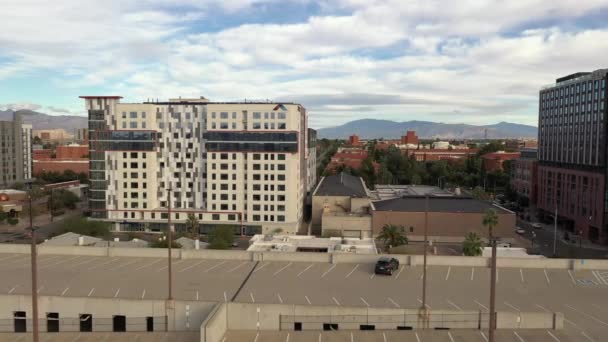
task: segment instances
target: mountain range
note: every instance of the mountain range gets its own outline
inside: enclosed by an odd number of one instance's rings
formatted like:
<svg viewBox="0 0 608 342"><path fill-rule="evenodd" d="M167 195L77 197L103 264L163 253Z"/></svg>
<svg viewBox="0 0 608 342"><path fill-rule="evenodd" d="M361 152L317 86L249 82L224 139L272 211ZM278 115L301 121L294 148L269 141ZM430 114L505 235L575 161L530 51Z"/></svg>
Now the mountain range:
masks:
<svg viewBox="0 0 608 342"><path fill-rule="evenodd" d="M404 135L406 131L411 130L415 131L420 138L461 139L482 139L487 137L491 139L506 138L536 138L538 129L533 126L505 122L501 122L491 125L482 125L458 124L441 123L425 121L413 121L397 122L388 120L368 119L362 119L349 122L339 126L323 128L317 130L319 138L344 139L353 134L357 135L362 139L377 139L381 138L390 139L394 139Z"/></svg>
<svg viewBox="0 0 608 342"><path fill-rule="evenodd" d="M55 129L63 129L68 133L73 134L75 128L88 128L88 118L83 116L67 115L51 115L29 110L19 110L23 114L22 119L25 123L31 123L34 130ZM9 121L13 120L13 115L14 111L10 110L0 110L0 121Z"/></svg>

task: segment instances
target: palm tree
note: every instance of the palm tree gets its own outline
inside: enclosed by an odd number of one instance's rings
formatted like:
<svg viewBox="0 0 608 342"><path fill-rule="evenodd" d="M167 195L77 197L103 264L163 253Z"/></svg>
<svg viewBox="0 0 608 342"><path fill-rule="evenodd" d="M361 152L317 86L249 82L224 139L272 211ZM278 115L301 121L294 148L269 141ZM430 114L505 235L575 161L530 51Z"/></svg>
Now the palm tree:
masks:
<svg viewBox="0 0 608 342"><path fill-rule="evenodd" d="M385 246L390 246L394 247L406 244L409 242L405 234L405 230L403 226L398 226L391 224L387 224L382 227L381 233L377 237L377 239L382 241Z"/></svg>
<svg viewBox="0 0 608 342"><path fill-rule="evenodd" d="M498 225L498 216L496 210L492 208L488 209L483 217L482 222L483 226L487 227L489 232L489 237L490 241L494 236L493 235L493 228Z"/></svg>
<svg viewBox="0 0 608 342"><path fill-rule="evenodd" d="M463 242L463 251L464 255L469 256L478 256L482 254L482 244L479 236L473 232L469 232Z"/></svg>
<svg viewBox="0 0 608 342"><path fill-rule="evenodd" d="M188 232L191 236L191 238L195 238L198 236L199 222L195 215L196 214L190 214L187 216L186 227L186 228Z"/></svg>

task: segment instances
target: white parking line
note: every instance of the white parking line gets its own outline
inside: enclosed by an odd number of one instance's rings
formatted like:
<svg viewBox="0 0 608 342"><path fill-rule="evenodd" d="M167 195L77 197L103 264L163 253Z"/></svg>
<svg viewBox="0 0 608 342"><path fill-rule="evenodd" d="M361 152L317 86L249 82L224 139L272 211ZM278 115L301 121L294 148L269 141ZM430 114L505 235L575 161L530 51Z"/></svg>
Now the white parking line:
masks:
<svg viewBox="0 0 608 342"><path fill-rule="evenodd" d="M486 336L483 331L480 331L480 333L483 339L487 342L488 342L488 338Z"/></svg>
<svg viewBox="0 0 608 342"><path fill-rule="evenodd" d="M259 332L257 332L255 338L254 337L254 342L257 342L259 336Z"/></svg>
<svg viewBox="0 0 608 342"><path fill-rule="evenodd" d="M354 342L354 337L352 331L350 334L351 342Z"/></svg>
<svg viewBox="0 0 608 342"><path fill-rule="evenodd" d="M311 302L307 295L304 296L308 304L311 305Z"/></svg>
<svg viewBox="0 0 608 342"><path fill-rule="evenodd" d="M447 272L445 279L446 281L450 278L449 277L451 270L451 266L449 266Z"/></svg>
<svg viewBox="0 0 608 342"><path fill-rule="evenodd" d="M568 323L572 325L577 328L580 328L577 324L569 320L564 316L564 322ZM546 312L551 312L550 310L538 304L535 304L535 306L539 307L541 309Z"/></svg>
<svg viewBox="0 0 608 342"><path fill-rule="evenodd" d="M516 311L520 311L521 310L517 307L505 301L504 303L507 307L508 306Z"/></svg>
<svg viewBox="0 0 608 342"><path fill-rule="evenodd" d="M451 342L455 342L455 341L452 336L450 332L448 330L448 337L450 338Z"/></svg>
<svg viewBox="0 0 608 342"><path fill-rule="evenodd" d="M228 270L227 273L230 273L236 270L244 265L245 265L249 262L245 261L233 268Z"/></svg>
<svg viewBox="0 0 608 342"><path fill-rule="evenodd" d="M11 255L1 258L0 257L0 261L2 261L17 257L18 258L25 255L20 254L16 254L18 255Z"/></svg>
<svg viewBox="0 0 608 342"><path fill-rule="evenodd" d="M396 275L395 279L398 279L401 273L405 267L406 266L401 266L400 269Z"/></svg>
<svg viewBox="0 0 608 342"><path fill-rule="evenodd" d="M550 284L550 280L548 275L546 269L544 269L544 273L548 284Z"/></svg>
<svg viewBox="0 0 608 342"><path fill-rule="evenodd" d="M525 342L525 340L515 331L513 332L515 336L519 339L520 342Z"/></svg>
<svg viewBox="0 0 608 342"><path fill-rule="evenodd" d="M415 333L415 335L417 342L421 342L421 341L417 333Z"/></svg>
<svg viewBox="0 0 608 342"><path fill-rule="evenodd" d="M283 301L280 295L280 293L277 293L277 297L278 297L280 303L283 304Z"/></svg>
<svg viewBox="0 0 608 342"><path fill-rule="evenodd" d="M199 298L199 292L197 289L196 294L196 299L198 302Z"/></svg>
<svg viewBox="0 0 608 342"><path fill-rule="evenodd" d="M311 264L303 270L297 274L297 277L299 277L309 269L313 267L313 264Z"/></svg>
<svg viewBox="0 0 608 342"><path fill-rule="evenodd" d="M180 273L185 271L189 269L191 269L205 262L206 262L206 260L202 260L192 265L186 267L178 271Z"/></svg>
<svg viewBox="0 0 608 342"><path fill-rule="evenodd" d="M207 273L212 270L226 263L228 261L223 261L211 267L204 271L206 273Z"/></svg>
<svg viewBox="0 0 608 342"><path fill-rule="evenodd" d="M568 273L571 279L573 284L576 285L576 283L575 279L571 270L568 270Z"/></svg>
<svg viewBox="0 0 608 342"><path fill-rule="evenodd" d="M61 294L61 296L65 295L65 294L69 289L69 287L66 287Z"/></svg>
<svg viewBox="0 0 608 342"><path fill-rule="evenodd" d="M139 259L134 259L136 260L133 260L129 262L119 265L112 270L117 270L124 267L128 266L135 263L139 261Z"/></svg>
<svg viewBox="0 0 608 342"><path fill-rule="evenodd" d="M292 265L291 261L290 263L289 263L285 266L280 269L273 274L273 276L275 276L281 272L285 269Z"/></svg>
<svg viewBox="0 0 608 342"><path fill-rule="evenodd" d="M117 298L120 292L120 288L119 287L115 293L114 298Z"/></svg>
<svg viewBox="0 0 608 342"><path fill-rule="evenodd" d="M252 272L255 273L259 271L271 263L269 262L264 264L258 268L255 268L257 269Z"/></svg>
<svg viewBox="0 0 608 342"><path fill-rule="evenodd" d="M594 316L582 311L575 308L569 305L565 304L565 306L571 309L588 317L601 324L605 326L608 326L608 323L605 322L599 319Z"/></svg>
<svg viewBox="0 0 608 342"><path fill-rule="evenodd" d="M325 277L325 275L326 275L333 270L336 266L336 264L335 264L331 266L326 272L321 275L321 278Z"/></svg>
<svg viewBox="0 0 608 342"><path fill-rule="evenodd" d="M19 285L15 285L12 289L11 287L11 290L8 291L8 294L12 294Z"/></svg>
<svg viewBox="0 0 608 342"><path fill-rule="evenodd" d="M457 310L462 311L463 311L460 307L451 301L449 300L447 300L447 303L456 308Z"/></svg>
<svg viewBox="0 0 608 342"><path fill-rule="evenodd" d="M227 294L225 290L223 293L224 301L227 302ZM253 294L251 293L252 301L253 299Z"/></svg>
<svg viewBox="0 0 608 342"><path fill-rule="evenodd" d="M99 259L96 257L92 257L94 258L91 258L82 262L76 264L71 267L74 267L79 266L84 264L89 263L93 261L94 261Z"/></svg>
<svg viewBox="0 0 608 342"><path fill-rule="evenodd" d="M95 290L95 288L91 288L91 289L87 296L90 297L93 293Z"/></svg>
<svg viewBox="0 0 608 342"><path fill-rule="evenodd" d="M361 301L368 307L370 307L369 303L362 297L360 297Z"/></svg>
<svg viewBox="0 0 608 342"><path fill-rule="evenodd" d="M318 342L322 342L322 333L319 333Z"/></svg>
<svg viewBox="0 0 608 342"><path fill-rule="evenodd" d="M549 331L547 329L547 332L555 341L560 342L561 342L556 336Z"/></svg>
<svg viewBox="0 0 608 342"><path fill-rule="evenodd" d="M524 280L524 276L523 271L520 267L520 271L521 281L522 283L526 282Z"/></svg>
<svg viewBox="0 0 608 342"><path fill-rule="evenodd" d="M340 306L340 302L334 297L332 297L333 301L337 304L336 305Z"/></svg>
<svg viewBox="0 0 608 342"><path fill-rule="evenodd" d="M496 283L500 282L499 281L499 270L497 267L496 272Z"/></svg>
<svg viewBox="0 0 608 342"><path fill-rule="evenodd" d="M45 265L39 268L39 269L43 269L62 264L76 259L81 258L81 256L76 256L71 258L65 259L64 259L55 263L50 263L52 264Z"/></svg>
<svg viewBox="0 0 608 342"><path fill-rule="evenodd" d="M595 342L596 341L589 336L583 331L580 333L585 337L591 342Z"/></svg>
<svg viewBox="0 0 608 342"><path fill-rule="evenodd" d="M431 309L430 305L426 304L424 305L429 309ZM417 301L421 304L422 304L422 300L418 298Z"/></svg>
<svg viewBox="0 0 608 342"><path fill-rule="evenodd" d="M489 309L487 307L476 300L474 300L475 303L479 305L479 306L483 308L487 311L489 311Z"/></svg>
<svg viewBox="0 0 608 342"><path fill-rule="evenodd" d="M383 333L383 341L386 342L387 342L387 339L385 334L383 331L382 335Z"/></svg>
<svg viewBox="0 0 608 342"><path fill-rule="evenodd" d="M374 278L375 276L375 272L371 274L370 279L370 280Z"/></svg>
<svg viewBox="0 0 608 342"><path fill-rule="evenodd" d="M92 270L98 268L98 267L106 265L120 260L120 258L111 258L111 259L106 261L106 262L92 266L93 267L88 268L88 270Z"/></svg>
<svg viewBox="0 0 608 342"><path fill-rule="evenodd" d="M357 264L357 265L353 267L353 269L344 277L347 278L359 267L359 264Z"/></svg>
<svg viewBox="0 0 608 342"><path fill-rule="evenodd" d="M145 298L146 290L147 289L143 289L141 296L141 299L144 299Z"/></svg>
<svg viewBox="0 0 608 342"><path fill-rule="evenodd" d="M139 267L135 269L134 270L134 271L138 271L142 269L150 266L159 262L163 260L166 260L164 259L158 259L150 263Z"/></svg>
<svg viewBox="0 0 608 342"><path fill-rule="evenodd" d="M474 279L474 270L476 269L472 268L471 273L471 275L470 280L473 281Z"/></svg>
<svg viewBox="0 0 608 342"><path fill-rule="evenodd" d="M285 342L289 342L290 334L291 333L287 333L286 340Z"/></svg>
<svg viewBox="0 0 608 342"><path fill-rule="evenodd" d="M600 271L592 271L592 275L593 273L596 278L597 278L599 283L601 284L608 285L608 282L603 278L599 272Z"/></svg>
<svg viewBox="0 0 608 342"><path fill-rule="evenodd" d="M394 305L398 308L400 308L400 305L393 300L392 298L388 297L387 299Z"/></svg>
<svg viewBox="0 0 608 342"><path fill-rule="evenodd" d="M253 304L254 302L255 304L255 300L252 292L250 292L250 296ZM225 297L226 299L226 296Z"/></svg>

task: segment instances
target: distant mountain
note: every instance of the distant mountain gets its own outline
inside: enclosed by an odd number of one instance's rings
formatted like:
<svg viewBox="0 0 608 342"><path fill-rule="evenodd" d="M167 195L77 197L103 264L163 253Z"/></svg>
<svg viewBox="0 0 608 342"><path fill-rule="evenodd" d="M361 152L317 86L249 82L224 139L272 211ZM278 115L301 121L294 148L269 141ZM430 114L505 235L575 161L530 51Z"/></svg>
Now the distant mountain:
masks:
<svg viewBox="0 0 608 342"><path fill-rule="evenodd" d="M415 121L397 122L388 120L366 119L362 119L349 122L343 125L319 129L317 134L321 138L335 138L344 139L353 134L357 134L361 139L376 139L383 138L394 139L404 135L407 130L414 130L419 137L424 138L457 139L480 139L485 137L487 132L487 138L537 138L537 127L519 124L503 122L491 125L480 126L465 124L455 124L439 123L424 121Z"/></svg>
<svg viewBox="0 0 608 342"><path fill-rule="evenodd" d="M34 130L45 129L63 129L68 133L73 134L75 128L88 128L88 117L69 115L63 115L55 116L29 110L20 110L24 114L22 117L24 122L31 123ZM13 119L13 110L8 110L4 111L0 110L0 121L9 121Z"/></svg>

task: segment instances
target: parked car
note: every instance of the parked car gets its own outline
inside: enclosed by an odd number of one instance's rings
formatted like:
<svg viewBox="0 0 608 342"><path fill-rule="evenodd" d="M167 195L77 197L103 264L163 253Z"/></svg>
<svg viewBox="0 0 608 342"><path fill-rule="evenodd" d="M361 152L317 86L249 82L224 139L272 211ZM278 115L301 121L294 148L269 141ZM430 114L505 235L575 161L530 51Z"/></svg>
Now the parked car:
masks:
<svg viewBox="0 0 608 342"><path fill-rule="evenodd" d="M522 228L520 227L516 227L515 231L516 233L521 235L525 234L526 231Z"/></svg>
<svg viewBox="0 0 608 342"><path fill-rule="evenodd" d="M381 257L378 261L375 266L375 274L383 274L392 275L394 271L396 271L399 267L399 262L397 259L393 258L385 257Z"/></svg>
<svg viewBox="0 0 608 342"><path fill-rule="evenodd" d="M536 222L537 223L533 223L531 226L535 229L541 229L542 227L542 225L540 223Z"/></svg>

